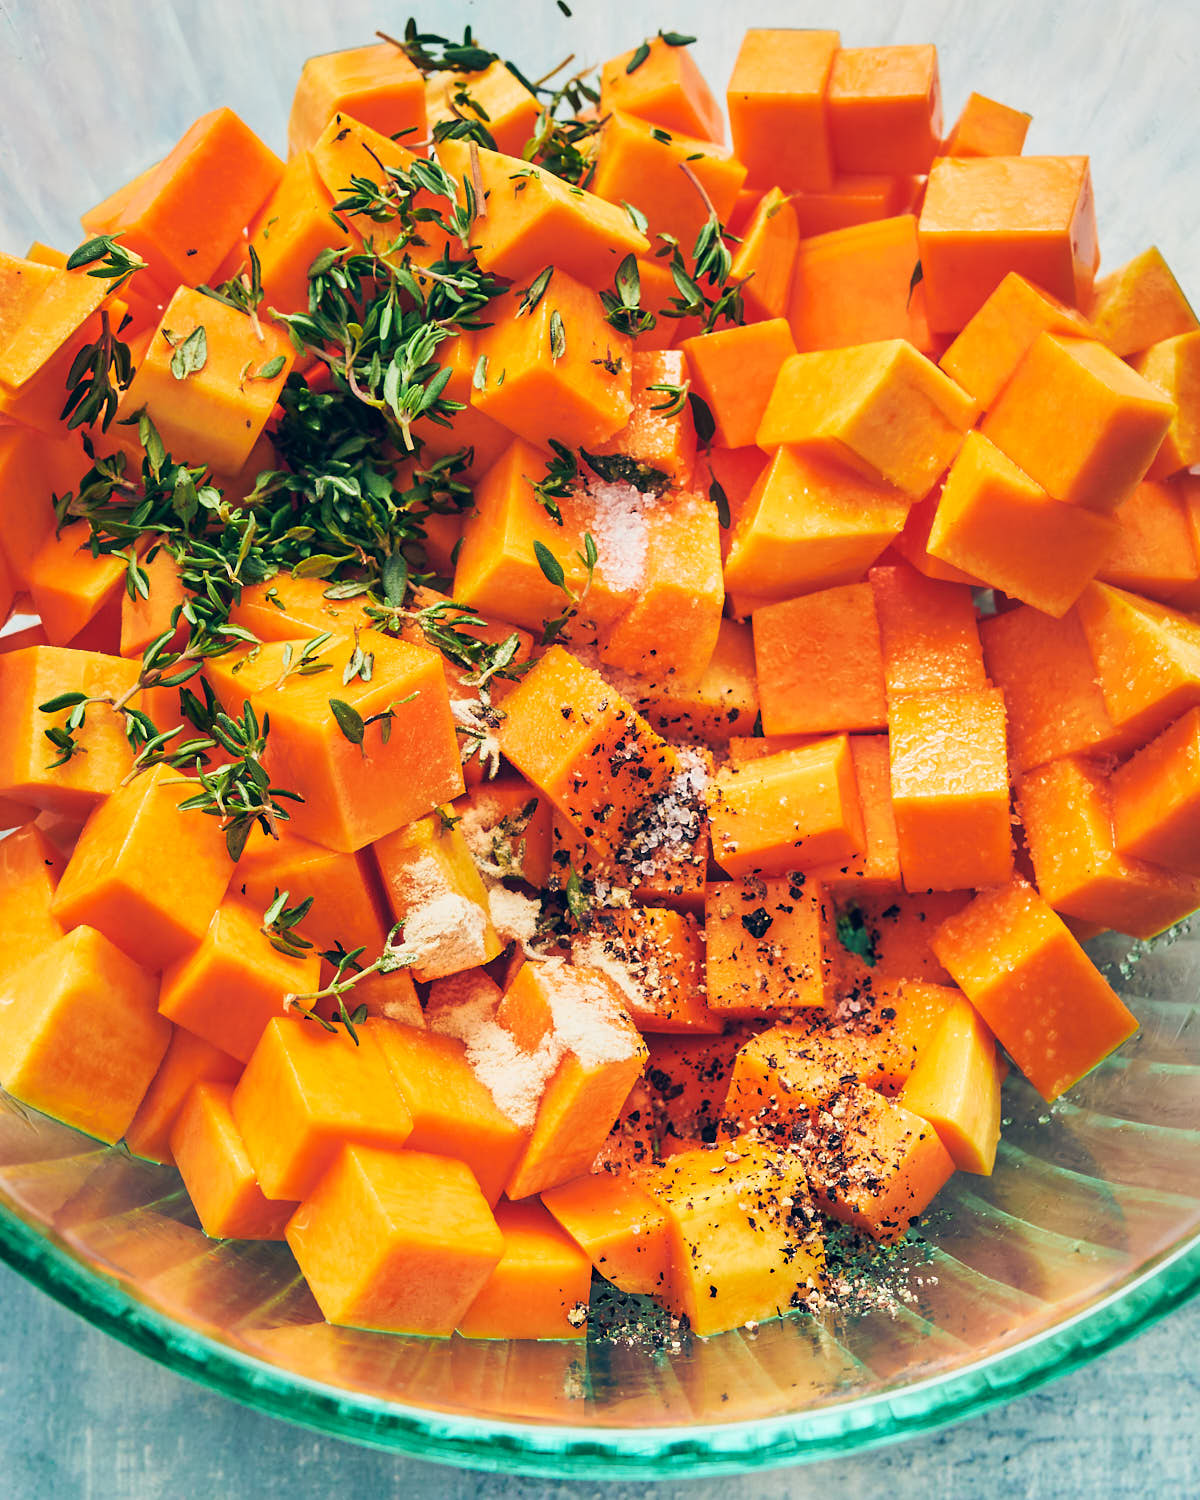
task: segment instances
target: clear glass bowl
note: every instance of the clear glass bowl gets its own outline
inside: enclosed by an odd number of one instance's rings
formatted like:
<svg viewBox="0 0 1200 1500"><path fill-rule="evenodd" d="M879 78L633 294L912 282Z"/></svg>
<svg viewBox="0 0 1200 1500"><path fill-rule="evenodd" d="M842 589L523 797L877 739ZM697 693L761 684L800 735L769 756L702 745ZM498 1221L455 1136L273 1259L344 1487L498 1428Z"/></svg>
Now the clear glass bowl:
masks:
<svg viewBox="0 0 1200 1500"><path fill-rule="evenodd" d="M473 1467L594 1477L729 1471L827 1456L929 1429L1018 1394L1116 1344L1200 1288L1200 942L1188 935L1132 952L1109 939L1094 950L1143 1023L1135 1040L1050 1110L1014 1075L1005 1088L1005 1138L993 1178L956 1177L916 1241L881 1266L878 1304L826 1319L776 1322L669 1350L640 1345L430 1341L337 1330L323 1324L284 1247L211 1243L202 1236L174 1172L131 1159L0 1097L0 1254L42 1288L131 1345L215 1389L291 1420L370 1444ZM537 77L574 51L577 66L602 59L660 23L700 33L699 60L720 89L744 24L840 24L846 42L937 41L951 118L971 87L1036 112L1029 149L1092 153L1104 252L1110 266L1155 239L1191 290L1200 290L1200 196L1193 188L1200 109L1193 70L1200 40L1200 10L1176 3L1045 8L1036 0L991 9L927 0L880 22L871 0L829 6L692 4L684 13L629 20L593 5L569 21L547 0L492 19L493 7L436 4L422 23L447 32L468 22ZM35 235L69 249L79 238L76 213L162 153L199 111L226 101L279 147L292 84L304 55L371 38L376 6L179 0L168 6L87 6L76 0L6 5L0 74L0 245L19 252Z"/></svg>

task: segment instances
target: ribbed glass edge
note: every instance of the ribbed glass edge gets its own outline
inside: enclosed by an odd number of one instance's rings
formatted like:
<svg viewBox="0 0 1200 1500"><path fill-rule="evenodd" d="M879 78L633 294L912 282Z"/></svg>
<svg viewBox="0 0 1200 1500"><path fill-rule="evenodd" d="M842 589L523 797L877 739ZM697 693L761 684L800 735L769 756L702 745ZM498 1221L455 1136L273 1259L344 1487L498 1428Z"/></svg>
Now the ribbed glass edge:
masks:
<svg viewBox="0 0 1200 1500"><path fill-rule="evenodd" d="M932 1378L897 1391L793 1415L748 1422L675 1428L587 1428L509 1423L434 1412L355 1395L266 1365L181 1326L142 1303L119 1284L83 1266L45 1234L0 1203L0 1258L51 1297L120 1341L178 1373L254 1409L342 1439L443 1464L499 1472L571 1478L658 1478L739 1472L806 1463L902 1440L980 1413L1030 1391L1112 1349L1200 1292L1200 1235L1173 1250L1119 1290L1015 1348L999 1352L962 1371Z"/></svg>

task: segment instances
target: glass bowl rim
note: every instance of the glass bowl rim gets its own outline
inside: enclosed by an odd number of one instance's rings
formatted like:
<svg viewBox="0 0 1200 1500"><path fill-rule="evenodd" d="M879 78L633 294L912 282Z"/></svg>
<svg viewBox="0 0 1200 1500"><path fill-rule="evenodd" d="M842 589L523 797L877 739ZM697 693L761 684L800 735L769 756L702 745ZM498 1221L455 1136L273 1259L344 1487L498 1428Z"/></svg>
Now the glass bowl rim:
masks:
<svg viewBox="0 0 1200 1500"><path fill-rule="evenodd" d="M391 1402L282 1370L183 1325L148 1305L118 1279L85 1267L49 1230L29 1222L13 1207L0 1201L0 1260L67 1308L137 1352L243 1405L321 1433L386 1451L463 1468L560 1478L641 1479L728 1474L813 1462L915 1436L977 1414L1024 1394L1114 1348L1200 1293L1200 1232L1162 1252L1122 1285L1013 1347L997 1350L958 1370L932 1376L900 1388L798 1413L720 1424L667 1427L578 1426L473 1417Z"/></svg>

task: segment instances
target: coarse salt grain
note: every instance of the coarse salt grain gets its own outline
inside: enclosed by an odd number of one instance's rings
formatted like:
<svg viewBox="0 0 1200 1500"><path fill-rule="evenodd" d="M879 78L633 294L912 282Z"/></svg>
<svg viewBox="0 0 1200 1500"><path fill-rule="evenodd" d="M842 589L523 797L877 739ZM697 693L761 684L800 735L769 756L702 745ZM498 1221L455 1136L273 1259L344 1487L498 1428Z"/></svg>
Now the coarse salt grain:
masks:
<svg viewBox="0 0 1200 1500"><path fill-rule="evenodd" d="M656 502L655 497L641 492L628 482L611 482L596 480L588 485L588 496L591 502L588 528L596 541L598 556L598 571L607 585L616 592L630 592L639 588L644 581L649 532L646 513Z"/></svg>

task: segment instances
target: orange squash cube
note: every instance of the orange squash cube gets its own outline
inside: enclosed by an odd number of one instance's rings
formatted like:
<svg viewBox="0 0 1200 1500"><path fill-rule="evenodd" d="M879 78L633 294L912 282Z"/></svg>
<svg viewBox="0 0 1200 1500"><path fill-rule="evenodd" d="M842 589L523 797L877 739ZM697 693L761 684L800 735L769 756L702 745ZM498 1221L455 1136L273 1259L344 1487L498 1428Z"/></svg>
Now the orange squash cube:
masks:
<svg viewBox="0 0 1200 1500"><path fill-rule="evenodd" d="M835 174L831 188L820 191L805 191L792 195L801 240L875 220L893 217L909 208L904 179L892 175L872 174Z"/></svg>
<svg viewBox="0 0 1200 1500"><path fill-rule="evenodd" d="M933 1126L957 1169L990 1176L1001 1131L1001 1071L994 1037L977 1012L967 1004L948 1012L926 1045L899 1096L899 1103Z"/></svg>
<svg viewBox="0 0 1200 1500"><path fill-rule="evenodd" d="M138 663L114 656L49 646L34 645L0 654L0 698L6 709L0 728L0 793L22 803L83 819L95 804L114 791L131 768L133 756L119 715L103 702L88 704L85 723L74 737L85 753L75 754L62 766L52 767L60 752L45 738L45 730L62 726L68 712L44 714L38 706L65 692L82 692L90 699L117 699L138 681Z"/></svg>
<svg viewBox="0 0 1200 1500"><path fill-rule="evenodd" d="M642 686L634 705L657 732L673 740L710 744L724 743L734 736L751 731L759 706L750 626L726 618L720 621L716 645L705 672L696 684L680 683L672 676Z"/></svg>
<svg viewBox="0 0 1200 1500"><path fill-rule="evenodd" d="M665 908L636 905L629 908L596 911L588 932L573 941L572 960L579 966L600 968L618 983L630 1018L642 1033L713 1032L721 1030L721 1018L712 1016L706 1002L704 937L693 914Z"/></svg>
<svg viewBox="0 0 1200 1500"><path fill-rule="evenodd" d="M601 70L601 116L618 110L654 124L671 133L721 143L724 139L723 112L686 46L670 46L661 35L648 40L646 56L630 70L637 52L630 50L605 62Z"/></svg>
<svg viewBox="0 0 1200 1500"><path fill-rule="evenodd" d="M826 191L833 186L834 169L830 119L826 99L840 38L836 31L750 29L744 34L726 94L735 154L747 166L749 184L766 189L776 185L786 191Z"/></svg>
<svg viewBox="0 0 1200 1500"><path fill-rule="evenodd" d="M864 479L860 474L797 448L782 447L769 460L734 519L725 566L725 584L730 591L751 590L760 597L783 599L857 581L901 530L909 512L909 500L893 488Z"/></svg>
<svg viewBox="0 0 1200 1500"><path fill-rule="evenodd" d="M90 549L90 527L83 521L63 528L61 533L48 535L29 562L24 580L50 643L57 646L66 646L117 597L127 575L128 563L126 558L117 554L93 555Z"/></svg>
<svg viewBox="0 0 1200 1500"><path fill-rule="evenodd" d="M283 1240L286 1223L298 1204L267 1199L258 1185L252 1165L231 1110L232 1085L200 1081L194 1085L183 1104L171 1132L170 1150L206 1235L215 1239Z"/></svg>
<svg viewBox="0 0 1200 1500"><path fill-rule="evenodd" d="M504 949L489 916L488 894L465 837L458 827L445 827L439 812L407 824L372 845L394 921L404 926L407 941L410 927L421 924L420 942L422 955L413 968L413 977L422 983L479 966L497 957ZM435 908L438 932L428 932L425 911Z"/></svg>
<svg viewBox="0 0 1200 1500"><path fill-rule="evenodd" d="M167 294L180 284L197 285L210 280L242 231L279 182L284 165L232 111L224 107L201 116L157 166L133 182L113 212L88 216L92 233L121 234L124 244L148 262L148 276Z"/></svg>
<svg viewBox="0 0 1200 1500"><path fill-rule="evenodd" d="M731 156L727 149L708 140L673 134L633 115L614 110L605 122L591 186L594 192L614 205L630 201L646 216L648 243L657 250L659 234L673 235L688 253L709 216L706 204L680 168L684 163L701 183L720 221L726 223L747 175L741 156Z"/></svg>
<svg viewBox="0 0 1200 1500"><path fill-rule="evenodd" d="M661 1294L669 1274L669 1248L665 1231L665 1215L652 1197L627 1177L603 1172L584 1175L542 1193L541 1203L583 1251L598 1272L622 1291L651 1295Z"/></svg>
<svg viewBox="0 0 1200 1500"><path fill-rule="evenodd" d="M1200 625L1185 615L1106 584L1091 583L1081 596L1077 608L1106 708L1115 727L1129 749L1142 744L1189 709L1200 704Z"/></svg>
<svg viewBox="0 0 1200 1500"><path fill-rule="evenodd" d="M557 525L538 500L531 486L546 473L546 456L520 438L511 444L475 486L475 513L467 519L455 568L453 597L461 603L533 631L540 631L545 621L559 613L564 595L543 575L534 550L535 541L549 548L563 567L567 583L578 595L586 577L580 557L583 527L576 525L576 508L562 507L563 525Z"/></svg>
<svg viewBox="0 0 1200 1500"><path fill-rule="evenodd" d="M451 374L442 393L447 400L461 402L464 408L452 415L446 427L423 417L413 424L413 436L421 439L423 467L427 467L430 461L468 448L472 450L471 464L463 471L463 478L472 482L479 480L499 459L513 441L509 430L477 408L471 402L475 372L478 366L475 336L467 330L439 344L435 356L442 368L450 370ZM461 512L452 517L431 516L423 519L427 538L437 529L455 521L459 529L449 544L451 548L461 533ZM446 564L437 570L448 576L453 574L454 566L447 556ZM539 457L538 463L528 471L536 478L541 472L545 462Z"/></svg>
<svg viewBox="0 0 1200 1500"><path fill-rule="evenodd" d="M888 720L892 795L905 888L910 891L949 890L1004 884L1011 876L1013 859L1003 695L995 688L968 692L949 692L901 698L890 705Z"/></svg>
<svg viewBox="0 0 1200 1500"><path fill-rule="evenodd" d="M645 555L642 578L632 603L605 633L600 650L601 660L631 675L654 680L666 671L685 688L698 685L707 670L715 651L720 630L724 598L719 521L715 504L704 495L685 493L645 509Z"/></svg>
<svg viewBox="0 0 1200 1500"><path fill-rule="evenodd" d="M1143 939L1150 938L1200 907L1200 875L1165 869L1118 851L1115 841L1111 790L1100 766L1078 758L1064 758L1032 772L1020 782L1016 796L1039 893L1056 911Z"/></svg>
<svg viewBox="0 0 1200 1500"><path fill-rule="evenodd" d="M263 1194L276 1201L305 1199L346 1143L397 1150L408 1142L413 1128L413 1117L396 1085L378 1037L394 1023L369 1019L357 1028L358 1045L341 1026L330 1032L302 1018L277 1016L266 1024L232 1096L232 1113Z"/></svg>
<svg viewBox="0 0 1200 1500"><path fill-rule="evenodd" d="M952 691L977 691L988 686L972 596L967 586L928 579L904 563L873 567L869 576L879 631L888 705L906 696Z"/></svg>
<svg viewBox="0 0 1200 1500"><path fill-rule="evenodd" d="M758 445L768 449L787 443L814 449L823 456L842 461L872 479L892 485L915 500L923 497L950 463L975 415L975 403L906 340L896 340L796 355L783 363L757 434Z"/></svg>
<svg viewBox="0 0 1200 1500"><path fill-rule="evenodd" d="M526 1133L503 1113L472 1068L463 1042L455 1037L383 1020L366 1022L366 1027L384 1056L393 1081L412 1120L406 1147L462 1161L471 1169L488 1203L496 1203L526 1142Z"/></svg>
<svg viewBox="0 0 1200 1500"><path fill-rule="evenodd" d="M63 857L40 828L30 822L0 841L0 930L6 935L6 946L0 957L0 978L22 966L31 955L39 953L63 936L64 928L55 915L53 905L56 888L64 863Z"/></svg>
<svg viewBox="0 0 1200 1500"><path fill-rule="evenodd" d="M155 1011L156 980L92 928L79 927L51 943L21 967L0 977L0 1076L9 1095L111 1145L123 1137L161 1061L171 1035L168 1023Z"/></svg>
<svg viewBox="0 0 1200 1500"><path fill-rule="evenodd" d="M571 447L592 445L610 438L627 424L632 413L630 340L605 322L601 302L594 291L558 268L536 306L523 314L518 294L494 300L489 309L490 325L476 335L476 353L483 375L472 387L471 400L476 408L530 443L544 447L551 436Z"/></svg>
<svg viewBox="0 0 1200 1500"><path fill-rule="evenodd" d="M266 911L278 891L289 891L292 905L311 895L314 904L303 920L303 931L318 949L332 949L340 941L346 949L364 947L364 962L371 962L381 950L391 925L376 886L375 870L368 850L355 854L337 853L301 839L282 829L276 839L255 827L237 864L232 890L253 907Z"/></svg>
<svg viewBox="0 0 1200 1500"><path fill-rule="evenodd" d="M989 156L1017 156L1021 154L1032 116L972 91L944 143L943 154L954 157Z"/></svg>
<svg viewBox="0 0 1200 1500"><path fill-rule="evenodd" d="M1200 877L1200 709L1192 709L1113 773L1110 784L1116 850L1121 854Z"/></svg>
<svg viewBox="0 0 1200 1500"><path fill-rule="evenodd" d="M747 225L739 231L741 244L734 248L730 276L731 280L743 283L743 298L748 316L754 319L768 319L787 316L800 235L794 204L778 187L772 187L759 201Z"/></svg>
<svg viewBox="0 0 1200 1500"><path fill-rule="evenodd" d="M754 873L773 875L837 863L863 851L866 842L849 738L841 734L795 750L779 752L738 767L721 767L708 793L713 857L729 876L737 878Z"/></svg>
<svg viewBox="0 0 1200 1500"><path fill-rule="evenodd" d="M1175 414L1149 471L1151 478L1165 478L1200 462L1200 331L1192 331L1154 344L1130 362L1141 376L1168 396L1175 404Z"/></svg>
<svg viewBox="0 0 1200 1500"><path fill-rule="evenodd" d="M941 157L932 164L919 221L919 239L930 326L937 332L959 332L1009 272L1015 270L1064 301L1079 308L1089 296L1098 256L1093 195L1088 158L1079 156L1007 157Z"/></svg>
<svg viewBox="0 0 1200 1500"><path fill-rule="evenodd" d="M710 409L715 426L715 441L721 446L733 448L753 445L770 394L784 360L796 354L796 346L786 320L778 316L768 321L724 328L684 340L680 346L686 357L693 390Z"/></svg>
<svg viewBox="0 0 1200 1500"><path fill-rule="evenodd" d="M541 107L536 97L505 63L498 59L479 71L436 73L427 78L425 86L426 123L431 135L436 125L448 124L457 118L476 119L482 124L500 152L520 158L524 146L534 134Z"/></svg>
<svg viewBox="0 0 1200 1500"><path fill-rule="evenodd" d="M505 700L506 717L497 733L504 756L604 855L621 857L630 831L648 802L681 773L678 756L601 677L556 645L547 651Z"/></svg>
<svg viewBox="0 0 1200 1500"><path fill-rule="evenodd" d="M925 499L911 506L904 529L894 541L893 549L897 557L908 563L925 577L940 581L964 584L970 587L983 587L983 582L933 557L927 550L928 538L935 519L941 486L935 487Z"/></svg>
<svg viewBox="0 0 1200 1500"><path fill-rule="evenodd" d="M284 332L267 322L258 337L249 318L237 309L183 286L172 297L124 399L129 412L145 407L158 429L166 447L177 459L206 462L219 471L233 473L241 468L262 431L294 361L294 352ZM205 352L202 364L197 342L190 374L176 375L188 339L198 340L202 328ZM282 359L278 371L267 378L256 373Z"/></svg>
<svg viewBox="0 0 1200 1500"><path fill-rule="evenodd" d="M248 1061L270 1019L284 1015L284 999L289 993L306 994L316 990L320 963L315 953L303 958L293 958L275 949L261 930L262 913L236 900L226 899L214 914L203 940L193 951L171 964L163 974L159 1003L161 1014L244 1062Z"/></svg>
<svg viewBox="0 0 1200 1500"><path fill-rule="evenodd" d="M499 1263L458 1323L457 1333L466 1338L579 1339L586 1336L586 1315L591 1283L591 1263L588 1257L538 1201L498 1204L495 1217L505 1245Z"/></svg>
<svg viewBox="0 0 1200 1500"><path fill-rule="evenodd" d="M839 229L804 240L799 246L787 316L798 349L807 351L831 349L897 338L905 339L928 355L935 346L925 317L923 288L912 282L919 256L915 216L905 214Z"/></svg>
<svg viewBox="0 0 1200 1500"><path fill-rule="evenodd" d="M170 1134L181 1107L194 1085L202 1083L235 1085L242 1073L243 1063L181 1027L173 1027L166 1052L124 1136L124 1142L134 1156L165 1164L171 1163Z"/></svg>
<svg viewBox="0 0 1200 1500"><path fill-rule="evenodd" d="M933 937L935 951L1002 1045L1043 1098L1051 1102L1082 1077L1137 1029L1137 1022L1097 970L1056 913L1027 883L1019 881L980 894L961 912L944 922Z"/></svg>
<svg viewBox="0 0 1200 1500"><path fill-rule="evenodd" d="M326 1320L335 1324L392 1332L449 1337L503 1255L503 1236L469 1169L461 1163L415 1151L389 1151L348 1145L287 1223L286 1238Z"/></svg>
<svg viewBox="0 0 1200 1500"><path fill-rule="evenodd" d="M942 127L941 93L936 49L933 45L841 48L835 53L826 96L835 170L850 173L926 174L938 150Z"/></svg>
<svg viewBox="0 0 1200 1500"><path fill-rule="evenodd" d="M391 42L383 42L308 58L303 66L292 103L288 127L289 156L294 156L313 145L334 113L347 113L388 137L412 131L416 139L426 130L424 78L405 53Z"/></svg>
<svg viewBox="0 0 1200 1500"><path fill-rule="evenodd" d="M579 287L594 290L610 285L624 257L649 255L651 244L616 200L610 201L596 181L591 192L571 186L545 169L518 158L476 147L486 211L477 215L471 227L471 247L483 268L507 279L531 282L549 264L555 268L547 293L552 305L562 280L569 278ZM437 144L437 155L444 168L460 181L473 179L472 152L467 141L447 139Z"/></svg>
<svg viewBox="0 0 1200 1500"><path fill-rule="evenodd" d="M830 732L882 728L887 717L881 645L871 585L863 583L831 588L755 609L752 621L763 730L769 735Z"/></svg>
<svg viewBox="0 0 1200 1500"><path fill-rule="evenodd" d="M993 683L1004 692L1011 768L1014 777L1051 760L1075 753L1117 754L1136 745L1137 739L1115 725L1100 688L1078 609L1074 607L1057 620L1026 605L983 620L980 631L986 666Z"/></svg>
<svg viewBox="0 0 1200 1500"><path fill-rule="evenodd" d="M977 401L982 410L990 409L1040 334L1044 332L1078 338L1096 338L1097 332L1082 314L1014 271L1004 277L941 355L940 367Z"/></svg>
<svg viewBox="0 0 1200 1500"><path fill-rule="evenodd" d="M1118 529L1115 540L1096 574L1099 580L1186 611L1200 608L1200 556L1190 518L1188 500L1190 475L1168 481L1144 480L1117 512Z"/></svg>
<svg viewBox="0 0 1200 1500"><path fill-rule="evenodd" d="M1044 332L1036 339L981 425L981 431L1055 499L1093 510L1110 511L1121 505L1145 476L1174 417L1175 403L1095 340L1068 339Z"/></svg>
<svg viewBox="0 0 1200 1500"><path fill-rule="evenodd" d="M1055 501L980 431L969 432L947 476L927 544L929 554L1056 618L1065 613L1076 601L1109 552L1120 530L1119 518Z"/></svg>
<svg viewBox="0 0 1200 1500"><path fill-rule="evenodd" d="M880 1241L897 1241L912 1227L953 1173L955 1164L932 1126L899 1103L858 1084L845 1084L824 1105L816 1143L806 1154L809 1180L815 1202L830 1216L858 1228Z"/></svg>
<svg viewBox="0 0 1200 1500"><path fill-rule="evenodd" d="M1200 323L1157 247L1152 246L1121 267L1097 280L1086 310L1099 338L1117 355L1124 358L1138 353L1161 341L1196 330Z"/></svg>
<svg viewBox="0 0 1200 1500"><path fill-rule="evenodd" d="M863 820L865 850L820 867L809 873L809 880L817 879L835 894L861 894L881 888L895 888L900 882L899 846L891 797L890 764L887 735L850 735L850 745Z"/></svg>
<svg viewBox="0 0 1200 1500"><path fill-rule="evenodd" d="M819 882L793 874L767 877L752 875L730 882L711 882L707 885L704 918L706 991L708 1007L720 1016L735 1015L759 1016L810 1006L826 1006L832 998L833 971L830 956L833 908Z"/></svg>
<svg viewBox="0 0 1200 1500"><path fill-rule="evenodd" d="M302 675L293 672L280 684L251 693L251 701L260 718L268 714L272 725L263 762L274 782L303 796L303 803L288 803L292 827L299 836L345 853L354 851L463 792L462 768L441 659L432 649L363 629L357 637L362 652L372 654L375 664L369 681L360 675L344 686L327 680L327 674ZM361 744L346 736L329 703L336 696L364 723ZM325 648L340 661L349 660L352 644L343 638Z"/></svg>
<svg viewBox="0 0 1200 1500"><path fill-rule="evenodd" d="M264 308L290 314L308 310L308 270L318 255L327 250L337 250L349 244L352 236L338 224L332 212L334 201L317 171L311 151L306 149L291 157L274 191L248 225L246 247L252 247L260 262ZM360 170L366 175L367 159Z"/></svg>
<svg viewBox="0 0 1200 1500"><path fill-rule="evenodd" d="M588 1171L643 1068L647 1048L619 1000L620 992L601 971L552 960L524 964L507 990L496 1017L526 1053L549 1045L562 1054L542 1093L530 1135L504 1190L510 1199L526 1198Z"/></svg>
<svg viewBox="0 0 1200 1500"><path fill-rule="evenodd" d="M824 1250L820 1234L804 1216L808 1187L803 1167L795 1155L740 1135L735 1141L674 1154L664 1166L646 1174L642 1184L665 1212L671 1253L671 1271L664 1299L673 1312L686 1315L694 1332L703 1337L776 1316L805 1303L824 1283Z"/></svg>
<svg viewBox="0 0 1200 1500"><path fill-rule="evenodd" d="M202 940L234 874L218 819L178 807L198 785L165 765L157 765L115 791L91 813L63 874L54 899L55 916L67 927L87 925L99 931L142 966L158 971Z"/></svg>

